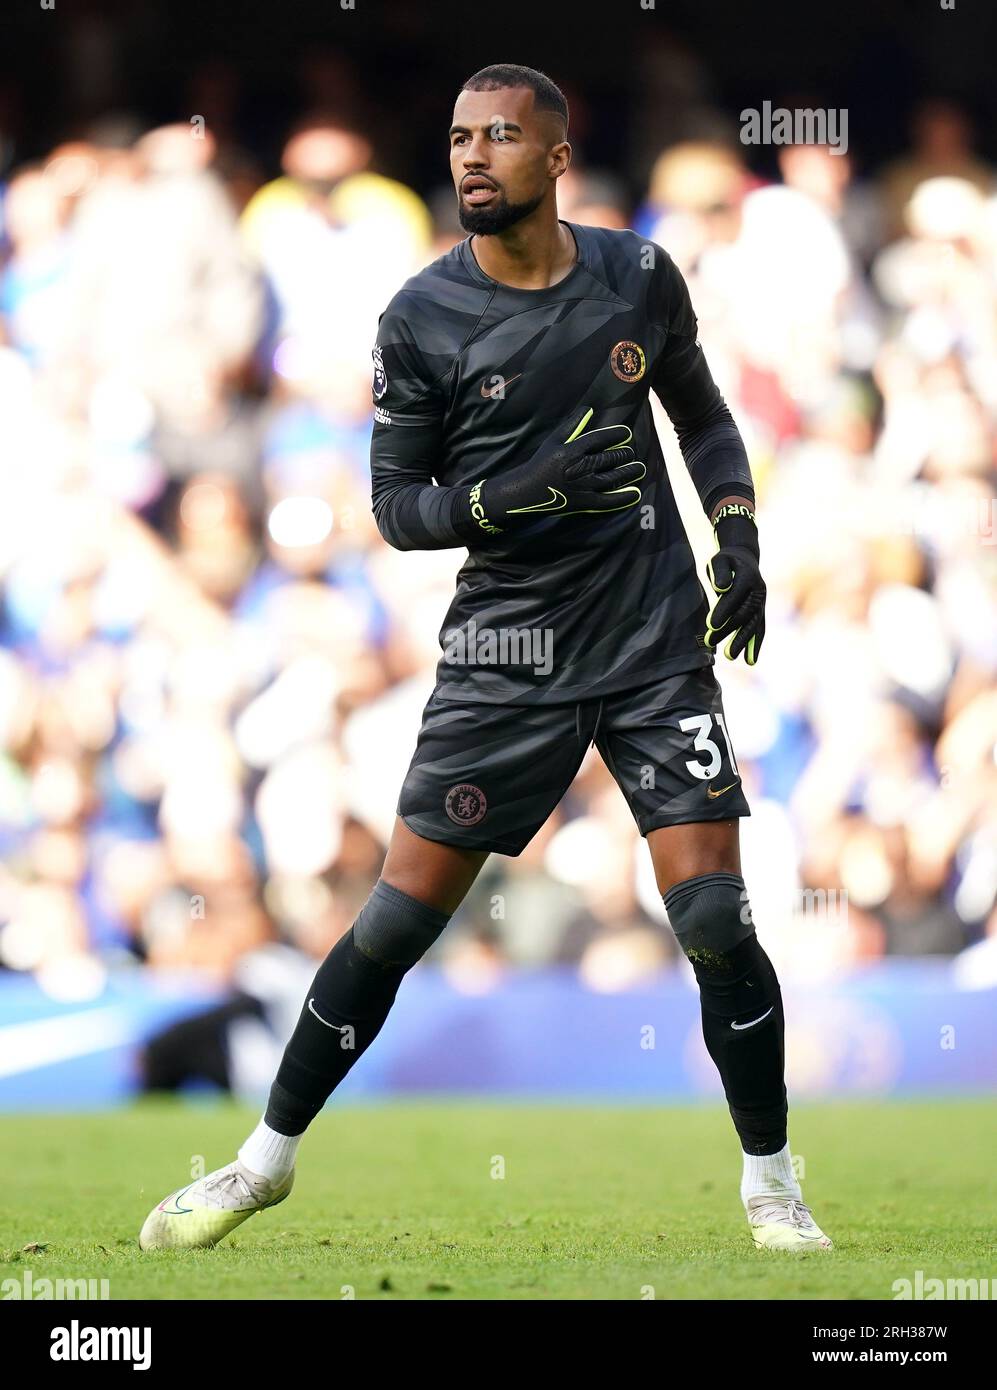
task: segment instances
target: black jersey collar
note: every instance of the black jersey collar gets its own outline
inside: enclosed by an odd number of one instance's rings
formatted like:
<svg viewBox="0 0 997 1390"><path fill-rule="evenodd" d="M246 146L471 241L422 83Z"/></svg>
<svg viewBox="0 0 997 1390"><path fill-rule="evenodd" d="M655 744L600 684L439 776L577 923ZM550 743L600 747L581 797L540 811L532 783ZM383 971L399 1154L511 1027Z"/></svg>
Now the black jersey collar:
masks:
<svg viewBox="0 0 997 1390"><path fill-rule="evenodd" d="M509 286L488 276L479 265L470 246L471 236L467 237L457 246L461 261L466 271L476 282L503 294L528 299L532 297L557 296L567 287L573 287L580 274L590 268L586 231L581 225L559 219L560 223L568 227L574 237L577 253L577 260L566 276L555 285L533 289Z"/></svg>

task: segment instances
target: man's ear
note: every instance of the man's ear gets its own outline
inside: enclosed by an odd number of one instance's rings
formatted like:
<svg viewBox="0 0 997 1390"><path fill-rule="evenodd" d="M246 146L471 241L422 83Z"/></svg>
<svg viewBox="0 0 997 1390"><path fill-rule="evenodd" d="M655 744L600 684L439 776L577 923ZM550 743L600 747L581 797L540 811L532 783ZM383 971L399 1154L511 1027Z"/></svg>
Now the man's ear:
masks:
<svg viewBox="0 0 997 1390"><path fill-rule="evenodd" d="M560 178L570 165L572 153L571 145L566 141L562 141L551 148L548 158L548 174L554 178Z"/></svg>

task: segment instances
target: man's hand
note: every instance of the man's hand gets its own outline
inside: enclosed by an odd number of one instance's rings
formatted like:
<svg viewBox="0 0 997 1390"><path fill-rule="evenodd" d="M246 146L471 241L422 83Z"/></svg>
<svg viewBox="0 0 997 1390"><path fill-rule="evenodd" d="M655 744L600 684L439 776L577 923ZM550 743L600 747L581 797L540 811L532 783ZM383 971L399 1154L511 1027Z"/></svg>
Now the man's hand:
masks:
<svg viewBox="0 0 997 1390"><path fill-rule="evenodd" d="M480 534L496 534L539 516L563 516L584 513L606 513L634 506L641 499L641 490L635 484L647 474L644 462L636 461L629 445L632 434L626 425L607 426L583 433L594 412L590 408L564 443L494 479L483 480L469 489L467 501L471 519Z"/></svg>
<svg viewBox="0 0 997 1390"><path fill-rule="evenodd" d="M760 573L758 536L753 512L747 503L728 501L722 505L714 520L714 531L719 549L707 564L707 571L714 591L720 596L708 618L705 642L708 647L714 647L723 637L729 637L724 654L733 661L743 652L749 667L756 663L765 632L764 608L767 589Z"/></svg>

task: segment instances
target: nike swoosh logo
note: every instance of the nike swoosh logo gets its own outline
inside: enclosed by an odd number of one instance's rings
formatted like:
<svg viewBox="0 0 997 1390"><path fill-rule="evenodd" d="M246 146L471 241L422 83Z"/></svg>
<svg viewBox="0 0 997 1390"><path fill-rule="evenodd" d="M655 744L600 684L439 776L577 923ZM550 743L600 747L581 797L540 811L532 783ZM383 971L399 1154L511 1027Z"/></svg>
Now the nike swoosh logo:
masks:
<svg viewBox="0 0 997 1390"><path fill-rule="evenodd" d="M773 1005L765 1013L758 1018L746 1024L740 1024L732 1022L731 1026L733 1030L743 1030L754 1026L762 1021L770 1015L774 1009Z"/></svg>
<svg viewBox="0 0 997 1390"><path fill-rule="evenodd" d="M548 491L553 495L544 502L521 508L510 509L510 513L534 513L555 511L564 509L567 504L566 494L548 484Z"/></svg>
<svg viewBox="0 0 997 1390"><path fill-rule="evenodd" d="M737 785L737 781L723 788L715 790L711 787L707 787L707 796L711 799L715 799L727 792Z"/></svg>
<svg viewBox="0 0 997 1390"><path fill-rule="evenodd" d="M308 1010L325 1026L335 1031L343 1032L345 1028L329 1023L319 1015L313 1006L314 1002L311 997L308 1001Z"/></svg>
<svg viewBox="0 0 997 1390"><path fill-rule="evenodd" d="M486 399L494 399L501 398L501 393L514 381L519 379L523 374L519 373L514 376L505 379L494 386L487 385L487 382L482 382L480 389L481 396ZM501 375L496 372L496 376Z"/></svg>
<svg viewBox="0 0 997 1390"><path fill-rule="evenodd" d="M166 1198L160 1205L158 1209L168 1215L190 1214L193 1208L183 1208L179 1206L179 1200L194 1184L190 1184L185 1188L176 1193L172 1198L175 1210L171 1212L166 1212L166 1205L171 1199L170 1197Z"/></svg>

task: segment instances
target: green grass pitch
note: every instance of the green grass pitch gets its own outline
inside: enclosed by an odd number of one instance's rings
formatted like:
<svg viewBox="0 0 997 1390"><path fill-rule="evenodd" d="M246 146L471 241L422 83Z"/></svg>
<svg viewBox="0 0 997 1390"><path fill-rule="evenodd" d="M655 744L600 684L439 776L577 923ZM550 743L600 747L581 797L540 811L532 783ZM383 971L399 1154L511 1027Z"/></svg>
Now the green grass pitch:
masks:
<svg viewBox="0 0 997 1390"><path fill-rule="evenodd" d="M192 1158L202 1154L207 1171L229 1161L258 1114L233 1105L145 1104L110 1113L75 1116L4 1116L0 1143L6 1198L0 1209L0 1278L107 1278L112 1299L634 1299L890 1299L896 1278L996 1276L993 1106L975 1101L832 1103L793 1107L790 1133L793 1152L805 1161L804 1195L837 1249L803 1258L754 1251L739 1201L740 1151L723 1106L647 1107L406 1102L381 1106L342 1106L325 1111L302 1144L295 1190L287 1202L250 1220L213 1251L141 1253L136 1240L140 1224L153 1204L190 1179Z"/></svg>

